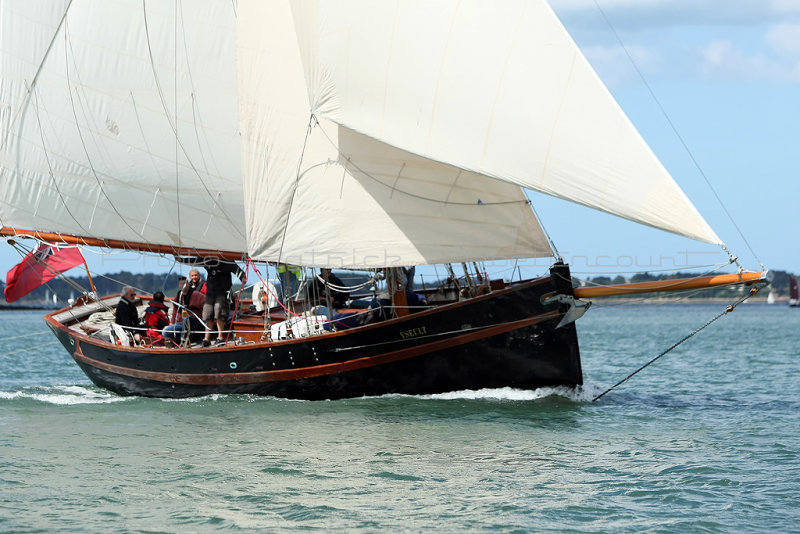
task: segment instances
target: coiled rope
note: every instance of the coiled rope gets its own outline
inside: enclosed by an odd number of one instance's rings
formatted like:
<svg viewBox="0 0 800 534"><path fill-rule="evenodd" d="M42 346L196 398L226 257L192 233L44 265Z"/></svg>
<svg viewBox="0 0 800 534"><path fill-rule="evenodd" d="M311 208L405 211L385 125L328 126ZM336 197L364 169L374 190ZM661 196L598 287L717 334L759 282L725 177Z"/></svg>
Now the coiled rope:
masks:
<svg viewBox="0 0 800 534"><path fill-rule="evenodd" d="M652 359L606 390L592 399L592 403L598 400L614 389L630 380L634 376L667 354L692 337L704 329L723 316L731 312L740 304L744 302L754 295L759 291L759 287L753 287L747 294L740 298L734 303L727 306L725 310L699 327Z"/></svg>

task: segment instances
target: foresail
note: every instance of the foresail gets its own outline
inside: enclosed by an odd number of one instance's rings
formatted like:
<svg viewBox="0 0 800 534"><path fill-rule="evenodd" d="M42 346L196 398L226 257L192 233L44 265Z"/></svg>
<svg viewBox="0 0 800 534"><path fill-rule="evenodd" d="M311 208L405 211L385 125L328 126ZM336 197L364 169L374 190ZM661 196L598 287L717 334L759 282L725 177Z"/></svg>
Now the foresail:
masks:
<svg viewBox="0 0 800 534"><path fill-rule="evenodd" d="M644 224L706 242L721 242L636 131L544 0L395 2L376 2L369 0L293 1L293 20L305 76L309 108L317 116L420 157L526 187Z"/></svg>
<svg viewBox="0 0 800 534"><path fill-rule="evenodd" d="M403 150L319 116L311 117L305 71L299 54L309 51L297 42L308 34L296 27L289 2L239 2L238 62L245 200L251 257L296 264L341 267L372 267L425 264L442 262L552 256L551 250L520 188ZM300 26L313 20L297 21Z"/></svg>
<svg viewBox="0 0 800 534"><path fill-rule="evenodd" d="M245 243L235 69L235 11L230 2L199 0L188 4L135 0L98 1L4 0L0 20L0 123L2 127L0 158L0 223L5 226L83 236L217 250L246 250Z"/></svg>

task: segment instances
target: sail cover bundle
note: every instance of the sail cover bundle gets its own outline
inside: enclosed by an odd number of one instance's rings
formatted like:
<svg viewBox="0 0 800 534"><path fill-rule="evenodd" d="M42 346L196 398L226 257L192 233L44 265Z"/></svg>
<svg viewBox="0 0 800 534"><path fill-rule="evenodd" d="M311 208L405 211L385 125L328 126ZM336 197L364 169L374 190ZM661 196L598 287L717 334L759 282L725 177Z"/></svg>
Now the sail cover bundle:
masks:
<svg viewBox="0 0 800 534"><path fill-rule="evenodd" d="M3 3L0 101L2 132L0 223L10 226L151 243L247 252L257 259L316 266L367 267L547 256L552 253L521 188L528 188L701 241L721 243L626 118L544 0L494 2L326 0L288 1L241 0L235 4L203 0L188 5L122 0L112 3L88 0L48 1L11 0ZM24 58L9 51L21 40L28 44Z"/></svg>

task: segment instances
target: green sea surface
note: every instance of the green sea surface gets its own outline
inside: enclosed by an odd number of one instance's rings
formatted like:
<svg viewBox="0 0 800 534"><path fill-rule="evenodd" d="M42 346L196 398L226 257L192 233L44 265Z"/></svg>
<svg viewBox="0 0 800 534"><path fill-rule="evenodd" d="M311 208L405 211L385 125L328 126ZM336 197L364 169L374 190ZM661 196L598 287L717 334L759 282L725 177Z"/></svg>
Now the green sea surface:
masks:
<svg viewBox="0 0 800 534"><path fill-rule="evenodd" d="M677 532L798 532L800 518L800 309L745 303L594 404L592 398L720 312L725 306L693 304L652 307L594 306L578 324L585 378L583 389L464 391L432 396L391 396L312 402L241 396L213 396L183 401L120 397L93 386L45 327L39 311L0 312L0 532Z"/></svg>

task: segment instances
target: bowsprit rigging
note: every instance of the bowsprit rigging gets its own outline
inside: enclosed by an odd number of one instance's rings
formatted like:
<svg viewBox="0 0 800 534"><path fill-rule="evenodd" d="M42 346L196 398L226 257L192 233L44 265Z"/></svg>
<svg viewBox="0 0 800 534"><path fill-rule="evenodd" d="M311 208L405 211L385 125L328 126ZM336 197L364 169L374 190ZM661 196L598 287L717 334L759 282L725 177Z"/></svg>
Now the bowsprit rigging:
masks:
<svg viewBox="0 0 800 534"><path fill-rule="evenodd" d="M624 384L637 374L700 332L722 317L733 311L737 306L756 294L759 290L759 286L753 286L747 294L740 298L735 302L729 305L720 313L681 339L637 369L615 384L593 398L591 402L595 402L611 391Z"/></svg>

